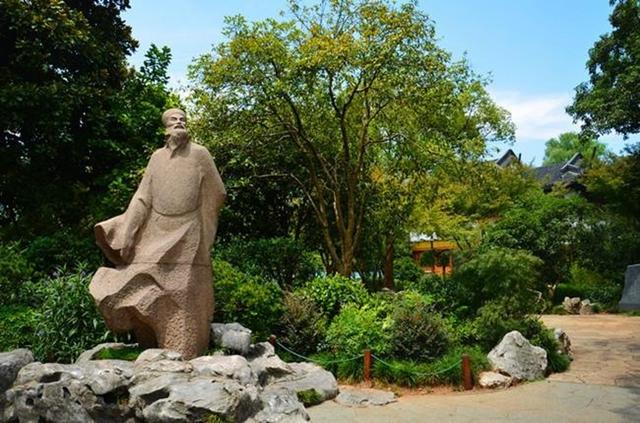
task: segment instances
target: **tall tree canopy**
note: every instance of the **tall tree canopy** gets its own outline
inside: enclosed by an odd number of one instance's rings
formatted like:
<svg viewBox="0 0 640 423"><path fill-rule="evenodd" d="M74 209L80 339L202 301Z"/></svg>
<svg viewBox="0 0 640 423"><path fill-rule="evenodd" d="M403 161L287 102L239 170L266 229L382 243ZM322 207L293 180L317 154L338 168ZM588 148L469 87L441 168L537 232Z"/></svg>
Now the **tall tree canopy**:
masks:
<svg viewBox="0 0 640 423"><path fill-rule="evenodd" d="M576 87L576 93L573 104L566 109L575 119L583 121L583 129L599 133L614 131L625 135L640 132L640 66L640 4L638 0L611 0L610 4L615 5L609 20L613 28L612 32L601 36L590 50L587 63L590 79Z"/></svg>
<svg viewBox="0 0 640 423"><path fill-rule="evenodd" d="M585 137L573 132L561 133L557 138L550 138L545 144L545 154L543 160L543 165L559 164L564 163L573 157L576 153L580 153L586 160L603 158L607 150L606 145L595 138L591 137Z"/></svg>
<svg viewBox="0 0 640 423"><path fill-rule="evenodd" d="M401 161L414 167L412 173L427 172L440 162L453 157L469 160L483 156L487 140L512 138L513 129L506 112L491 101L484 88L484 82L472 73L465 62L452 62L449 54L438 47L432 22L411 2L395 6L383 1L324 1L314 7L302 7L296 1L290 2L293 19L281 22L271 19L251 24L241 17L228 18L225 34L229 39L194 63L190 73L195 82L193 98L199 136L215 152L232 152L235 161L246 161L249 167L258 168L271 176L295 184L305 203L311 208L322 243L328 270L346 275L351 273L368 211L376 205L373 196L375 185L371 175L379 171L403 174L385 164ZM269 163L268 169L255 163Z"/></svg>
<svg viewBox="0 0 640 423"><path fill-rule="evenodd" d="M0 6L0 107L4 113L0 129L0 225L5 236L25 239L76 225L88 216L95 199L106 192L118 169L125 170L144 153L147 143L153 142L159 123L159 112L168 98L166 69L170 56L168 49L151 48L141 73L128 69L126 58L138 45L120 14L129 6L129 0L1 0Z"/></svg>

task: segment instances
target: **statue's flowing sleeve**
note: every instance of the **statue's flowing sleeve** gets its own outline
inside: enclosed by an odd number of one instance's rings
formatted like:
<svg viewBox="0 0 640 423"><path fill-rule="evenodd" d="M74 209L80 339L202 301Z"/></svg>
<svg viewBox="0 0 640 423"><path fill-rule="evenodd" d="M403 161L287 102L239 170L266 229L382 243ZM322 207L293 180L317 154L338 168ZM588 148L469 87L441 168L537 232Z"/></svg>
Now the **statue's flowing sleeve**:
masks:
<svg viewBox="0 0 640 423"><path fill-rule="evenodd" d="M209 153L205 151L202 158L203 175L203 179L201 187L201 193L202 203L201 216L203 224L203 231L204 243L209 250L214 242L217 230L219 212L224 204L226 197L226 191L219 173L213 159Z"/></svg>
<svg viewBox="0 0 640 423"><path fill-rule="evenodd" d="M94 229L96 242L108 259L116 265L127 264L123 258L123 250L126 245L135 245L137 235L144 224L147 218L151 205L151 179L153 156L145 171L141 182L137 190L124 213L95 225Z"/></svg>

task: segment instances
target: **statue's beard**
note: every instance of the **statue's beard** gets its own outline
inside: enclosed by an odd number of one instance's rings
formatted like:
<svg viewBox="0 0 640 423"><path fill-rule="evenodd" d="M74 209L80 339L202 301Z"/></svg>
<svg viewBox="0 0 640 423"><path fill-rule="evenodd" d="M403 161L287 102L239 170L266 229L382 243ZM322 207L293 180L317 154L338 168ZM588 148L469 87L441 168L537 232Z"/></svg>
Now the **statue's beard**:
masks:
<svg viewBox="0 0 640 423"><path fill-rule="evenodd" d="M166 141L171 144L178 146L180 146L189 141L189 135L186 129L172 128L167 131L166 137L167 137Z"/></svg>

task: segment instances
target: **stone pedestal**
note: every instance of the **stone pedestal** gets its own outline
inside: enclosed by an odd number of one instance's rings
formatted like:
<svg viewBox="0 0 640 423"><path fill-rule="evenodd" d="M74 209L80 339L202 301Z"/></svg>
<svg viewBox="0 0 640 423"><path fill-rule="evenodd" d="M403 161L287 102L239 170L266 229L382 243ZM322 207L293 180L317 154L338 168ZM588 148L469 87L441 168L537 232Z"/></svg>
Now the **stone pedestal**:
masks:
<svg viewBox="0 0 640 423"><path fill-rule="evenodd" d="M620 301L618 307L620 311L636 311L640 310L640 264L637 264L628 266L625 275L625 285L621 300Z"/></svg>

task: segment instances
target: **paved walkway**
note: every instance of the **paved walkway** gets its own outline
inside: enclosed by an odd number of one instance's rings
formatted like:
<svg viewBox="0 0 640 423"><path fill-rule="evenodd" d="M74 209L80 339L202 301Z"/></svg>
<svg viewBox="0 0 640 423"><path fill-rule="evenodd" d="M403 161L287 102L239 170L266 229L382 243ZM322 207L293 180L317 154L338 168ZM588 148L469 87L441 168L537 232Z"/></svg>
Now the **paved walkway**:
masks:
<svg viewBox="0 0 640 423"><path fill-rule="evenodd" d="M631 317L616 315L596 315L592 316L544 316L543 320L550 326L563 328L569 335L573 343L575 358L570 370L562 374L553 375L545 381L529 383L505 390L491 392L479 390L446 394L405 395L396 403L381 407L351 408L328 402L309 409L312 421L318 423L364 422L369 423L464 422L510 421L532 422L640 422L640 317Z"/></svg>

